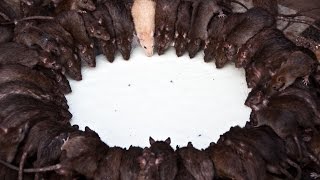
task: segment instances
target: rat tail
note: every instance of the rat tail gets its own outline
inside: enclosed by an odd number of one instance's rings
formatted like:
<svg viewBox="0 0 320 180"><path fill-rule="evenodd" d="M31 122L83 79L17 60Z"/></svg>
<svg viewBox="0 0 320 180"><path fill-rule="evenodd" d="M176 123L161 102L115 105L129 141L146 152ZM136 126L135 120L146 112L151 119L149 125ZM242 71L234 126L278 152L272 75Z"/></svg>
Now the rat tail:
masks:
<svg viewBox="0 0 320 180"><path fill-rule="evenodd" d="M23 172L26 173L31 173L44 172L57 170L61 169L62 165L60 164L56 164L54 165L41 168L36 168L24 169ZM13 170L19 171L19 168L5 161L0 159L0 163L5 166Z"/></svg>

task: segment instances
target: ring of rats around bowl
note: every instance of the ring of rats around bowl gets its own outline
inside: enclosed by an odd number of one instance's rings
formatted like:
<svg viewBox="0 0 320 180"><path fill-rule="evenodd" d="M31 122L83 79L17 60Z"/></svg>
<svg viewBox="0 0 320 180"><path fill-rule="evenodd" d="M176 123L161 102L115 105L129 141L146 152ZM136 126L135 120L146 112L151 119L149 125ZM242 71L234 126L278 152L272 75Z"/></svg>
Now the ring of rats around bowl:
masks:
<svg viewBox="0 0 320 180"><path fill-rule="evenodd" d="M27 179L52 179L139 180L198 180L231 179L241 180L320 179L320 112L319 23L297 19L299 13L292 15L283 15L278 12L277 0L253 0L251 7L247 7L240 2L231 0L33 0L3 0L0 4L0 180ZM217 68L222 68L229 63L234 63L236 68L244 68L248 87L252 89L244 103L253 110L244 128L236 126L220 136L219 141L210 143L206 149L196 149L191 142L184 146L174 148L170 146L171 139L156 140L149 136L150 146L144 148L133 146L129 148L111 147L101 140L98 134L88 127L81 131L77 125L70 125L71 115L65 95L72 92L67 77L78 81L82 79L81 70L83 66L96 67L95 57L101 53L111 64L119 51L124 60L129 60L135 40L145 50L146 56L152 56L155 51L159 56L173 45L179 58L186 53L192 58L203 49L205 62L214 62ZM313 39L308 36L287 34L276 26L278 19L290 22L299 22L310 25L307 31L319 36ZM237 4L244 8L244 12L235 12L233 8Z"/></svg>

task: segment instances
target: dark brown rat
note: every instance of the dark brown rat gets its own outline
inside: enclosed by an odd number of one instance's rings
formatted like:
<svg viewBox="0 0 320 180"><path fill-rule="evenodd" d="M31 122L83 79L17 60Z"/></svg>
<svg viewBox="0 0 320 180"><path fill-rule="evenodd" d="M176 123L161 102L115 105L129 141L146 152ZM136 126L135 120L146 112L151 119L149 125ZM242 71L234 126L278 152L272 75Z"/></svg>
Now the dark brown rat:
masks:
<svg viewBox="0 0 320 180"><path fill-rule="evenodd" d="M109 0L104 3L107 8L113 23L113 26L116 37L116 44L118 49L122 55L122 56L125 60L129 60L132 48L132 43L134 30L134 26L131 14L131 10L132 0L119 1L113 0Z"/></svg>
<svg viewBox="0 0 320 180"><path fill-rule="evenodd" d="M97 180L104 179L115 180L119 180L120 178L120 172L121 160L125 150L119 147L111 147L107 152L105 155L105 156L99 163L98 170L96 171L94 179Z"/></svg>
<svg viewBox="0 0 320 180"><path fill-rule="evenodd" d="M157 158L159 158L163 159L161 163L159 165L159 171L160 179L163 180L172 180L174 179L176 175L178 170L177 167L177 158L175 153L172 147L170 146L171 140L172 139L168 138L164 141L156 141L152 138L150 136L149 140L151 147L150 145L150 150L155 154Z"/></svg>
<svg viewBox="0 0 320 180"><path fill-rule="evenodd" d="M106 30L104 26L103 27L95 17L90 13L85 13L81 14L84 21L87 32L90 37L93 38L102 39L100 40L108 41L110 38L110 36Z"/></svg>
<svg viewBox="0 0 320 180"><path fill-rule="evenodd" d="M160 55L164 54L165 50L169 48L170 44L173 42L175 31L175 24L177 16L179 3L180 3L180 0L156 0L155 24L155 48L157 49L157 53Z"/></svg>
<svg viewBox="0 0 320 180"><path fill-rule="evenodd" d="M181 2L179 5L177 16L177 19L175 25L174 48L175 46L176 51L176 55L179 57L183 55L185 52L187 47L188 35L189 29L190 31L192 12L192 2L185 1L181 1Z"/></svg>
<svg viewBox="0 0 320 180"><path fill-rule="evenodd" d="M275 20L273 16L263 9L261 8L253 8L244 13L245 17L246 16L244 21L235 28L231 33L227 35L227 38L221 47L222 48L224 48L224 52L226 57L229 61L234 61L237 53L239 49L243 45L251 38L259 32L265 28L267 28L275 25ZM252 24L256 24L253 27Z"/></svg>
<svg viewBox="0 0 320 180"><path fill-rule="evenodd" d="M141 156L137 158L140 166L140 171L137 179L140 180L160 180L159 169L159 163L160 165L163 160L162 157L158 158L156 156L149 148L144 148Z"/></svg>
<svg viewBox="0 0 320 180"><path fill-rule="evenodd" d="M115 58L115 54L117 49L116 42L116 35L115 33L113 24L112 19L107 9L104 5L105 4L97 4L97 8L93 13L94 16L102 26L104 26L110 37L110 39L106 41L99 39L97 40L97 44L99 48L99 49L106 57L109 62L113 62Z"/></svg>
<svg viewBox="0 0 320 180"><path fill-rule="evenodd" d="M92 11L94 11L96 8L94 2L91 0L63 0L65 1L61 1L58 3L54 3L56 4L55 13L58 14L61 12L71 10L75 10L79 12Z"/></svg>
<svg viewBox="0 0 320 180"><path fill-rule="evenodd" d="M81 60L81 61L85 62L91 67L95 67L96 63L95 60L95 56L93 46L93 44L86 31L85 25L83 20L80 14L75 11L66 11L58 14L56 18L60 25L67 31L71 34L74 40L78 55Z"/></svg>
<svg viewBox="0 0 320 180"><path fill-rule="evenodd" d="M127 151L125 151L122 157L120 171L120 179L123 180L138 180L139 173L140 171L140 167L138 159L142 154L143 149L139 147L135 147L131 146L130 147Z"/></svg>
<svg viewBox="0 0 320 180"><path fill-rule="evenodd" d="M24 124L20 125L22 126L12 127L8 127L10 128L2 127L0 124L0 143L1 147L0 152L0 159L9 163L11 163L15 157L16 153L17 153L18 147L25 137L27 132L28 132L29 127L28 123Z"/></svg>
<svg viewBox="0 0 320 180"><path fill-rule="evenodd" d="M295 51L288 55L289 56L287 61L281 64L281 66L272 77L268 89L268 93L271 93L275 91L281 91L288 87L289 86L294 83L297 78L301 77L305 78L303 80L305 84L308 84L308 80L309 76L315 68L317 61L313 59L308 55L305 53L301 51Z"/></svg>
<svg viewBox="0 0 320 180"><path fill-rule="evenodd" d="M177 153L182 161L182 162L186 168L192 175L195 179L200 180L212 180L214 176L214 167L210 158L205 152L194 148L191 142L189 142L187 147L179 148L177 151Z"/></svg>

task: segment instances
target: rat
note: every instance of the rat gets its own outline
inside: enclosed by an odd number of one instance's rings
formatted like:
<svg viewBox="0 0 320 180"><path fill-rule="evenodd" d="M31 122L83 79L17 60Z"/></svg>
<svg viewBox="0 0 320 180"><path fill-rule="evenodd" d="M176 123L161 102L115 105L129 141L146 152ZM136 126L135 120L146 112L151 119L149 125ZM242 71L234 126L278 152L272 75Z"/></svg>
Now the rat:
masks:
<svg viewBox="0 0 320 180"><path fill-rule="evenodd" d="M257 154L244 151L236 150L234 149L241 149L238 147L231 146L219 143L217 144L211 143L209 147L205 150L210 157L215 167L216 176L221 178L225 178L241 180L250 179L251 180L265 179L266 172L265 171L266 166L263 159L259 156Z"/></svg>
<svg viewBox="0 0 320 180"><path fill-rule="evenodd" d="M155 154L156 158L159 158L163 159L161 163L159 165L159 171L160 179L163 180L173 180L175 177L178 171L177 164L177 157L172 147L170 146L171 140L172 139L168 138L164 141L156 141L151 137L149 137L150 148L151 152L153 152Z"/></svg>
<svg viewBox="0 0 320 180"><path fill-rule="evenodd" d="M105 41L100 39L97 40L97 45L99 49L106 57L109 62L113 62L115 58L115 54L117 49L116 42L116 37L113 24L112 19L105 5L103 4L97 4L97 8L93 13L92 11L93 16L97 19L100 24L105 27L110 37L109 40Z"/></svg>
<svg viewBox="0 0 320 180"><path fill-rule="evenodd" d="M15 30L15 34L14 41L18 43L23 44L31 48L33 47L37 47L37 46L44 50L44 51L54 53L54 54L59 56L61 54L60 53L57 42L55 40L50 34L46 33L42 30L41 29L34 26L27 26L25 27L16 28Z"/></svg>
<svg viewBox="0 0 320 180"><path fill-rule="evenodd" d="M191 58L195 57L195 56L199 50L203 48L204 44L204 42L208 37L208 33L207 31L209 22L214 15L214 14L219 13L218 17L225 17L225 15L222 10L222 8L218 5L216 0L191 0L193 3L193 9L191 23L190 30L188 34L189 39L188 46L189 57Z"/></svg>
<svg viewBox="0 0 320 180"><path fill-rule="evenodd" d="M42 65L46 67L58 70L60 67L58 66L60 65L55 62L53 57L50 57L50 55L45 53L40 53L36 50L35 49L31 49L21 44L10 42L11 43L6 43L0 44L0 53L1 51L0 59L0 63L3 64L19 64L33 68L37 65Z"/></svg>
<svg viewBox="0 0 320 180"><path fill-rule="evenodd" d="M55 39L58 43L58 47L61 53L57 58L66 74L73 79L77 80L81 80L82 79L81 68L81 62L79 58L73 50L74 42L73 38L70 33L65 30L59 23L55 22L50 22L52 23L43 23L37 26L47 33L51 34Z"/></svg>
<svg viewBox="0 0 320 180"><path fill-rule="evenodd" d="M169 48L170 44L173 42L175 31L175 24L177 17L178 9L179 3L180 5L180 0L156 0L155 22L155 47L157 51L158 54L160 55L164 54L165 50Z"/></svg>
<svg viewBox="0 0 320 180"><path fill-rule="evenodd" d="M71 10L75 10L82 13L88 11L94 11L96 8L94 2L91 0L65 0L63 1L59 1L55 3L56 7L55 9L55 13L58 14L62 12Z"/></svg>
<svg viewBox="0 0 320 180"><path fill-rule="evenodd" d="M108 41L110 38L110 36L106 30L99 22L91 13L82 13L81 15L84 21L85 25L88 35L92 38L101 39L105 41Z"/></svg>
<svg viewBox="0 0 320 180"><path fill-rule="evenodd" d="M221 51L221 47L227 36L230 33L240 24L244 21L245 17L245 13L235 13L233 14L228 14L226 18L223 18L213 17L210 22L208 26L208 38L205 42L204 53L205 53L204 60L207 62L214 60L217 68L222 68L228 61L224 53L224 51Z"/></svg>
<svg viewBox="0 0 320 180"><path fill-rule="evenodd" d="M0 152L0 159L6 162L11 163L14 159L18 149L18 147L20 144L24 139L27 133L29 128L29 124L27 123L26 123L16 127L12 127L6 128L8 127L2 127L1 123L0 126L0 143L1 147Z"/></svg>
<svg viewBox="0 0 320 180"><path fill-rule="evenodd" d="M273 75L268 88L268 93L272 93L275 91L281 91L283 90L292 84L293 84L296 79L300 77L303 77L303 81L306 85L309 83L308 80L309 76L312 72L313 71L317 61L305 53L301 51L295 51L291 53L290 53L287 61L281 64L281 67L276 71L274 75Z"/></svg>
<svg viewBox="0 0 320 180"><path fill-rule="evenodd" d="M128 150L125 151L123 155L121 160L120 173L120 179L123 180L138 180L138 178L140 170L140 166L138 160L138 159L142 154L143 149L139 147L136 147L130 146Z"/></svg>
<svg viewBox="0 0 320 180"><path fill-rule="evenodd" d="M0 100L6 97L14 94L18 94L28 96L30 96L39 100L50 103L55 103L56 105L60 105L66 108L68 107L66 99L55 95L49 92L46 92L34 84L28 83L29 82L17 81L12 81L6 83L0 84Z"/></svg>
<svg viewBox="0 0 320 180"><path fill-rule="evenodd" d="M154 42L155 22L155 16L156 4L154 0L134 0L133 3L131 11L132 17L134 23L135 31L139 40L140 45L144 48L145 54L149 57L153 55Z"/></svg>
<svg viewBox="0 0 320 180"><path fill-rule="evenodd" d="M187 146L182 148L177 149L177 154L178 154L180 159L181 159L184 166L192 175L195 179L200 180L212 180L214 177L214 167L210 158L205 152L194 148L191 142L189 142Z"/></svg>
<svg viewBox="0 0 320 180"><path fill-rule="evenodd" d="M178 8L177 19L175 25L174 45L174 46L176 50L176 54L178 57L182 56L185 52L187 47L188 35L189 30L191 26L192 8L192 2L186 1L181 1Z"/></svg>
<svg viewBox="0 0 320 180"><path fill-rule="evenodd" d="M51 92L60 96L63 96L60 89L56 82L49 78L39 71L33 70L27 67L20 65L0 65L0 75L1 73L0 80L0 84L3 83L16 80L29 82L35 84L45 91Z"/></svg>
<svg viewBox="0 0 320 180"><path fill-rule="evenodd" d="M85 25L83 20L80 14L73 10L71 11L66 11L58 14L56 18L59 24L67 31L71 34L74 40L76 48L76 51L78 55L81 60L82 61L86 62L89 67L95 67L96 63L95 60L95 56L93 46L93 44L86 31Z"/></svg>
<svg viewBox="0 0 320 180"><path fill-rule="evenodd" d="M177 174L175 178L175 180L196 180L193 176L187 169L184 165L181 158L178 155L177 162L178 166L178 170Z"/></svg>
<svg viewBox="0 0 320 180"><path fill-rule="evenodd" d="M116 36L116 42L117 48L120 52L121 53L124 60L129 60L132 48L132 44L134 29L134 25L132 20L131 11L131 7L127 7L133 2L131 0L121 1L112 0L104 2L106 7L107 7L108 11L113 22L114 31Z"/></svg>
<svg viewBox="0 0 320 180"><path fill-rule="evenodd" d="M110 147L109 149L102 160L99 162L98 169L95 174L95 175L94 179L97 180L103 179L118 180L120 179L120 172L121 160L125 150L119 147Z"/></svg>
<svg viewBox="0 0 320 180"><path fill-rule="evenodd" d="M226 39L222 47L224 48L224 52L229 62L230 61L234 61L237 53L240 47L243 45L251 38L259 32L265 28L271 27L275 25L275 21L274 17L265 10L261 8L253 8L244 13L245 17L245 20L240 24L229 34L228 34ZM252 24L256 24L253 27Z"/></svg>
<svg viewBox="0 0 320 180"><path fill-rule="evenodd" d="M159 165L163 160L163 158L161 157L157 158L155 154L148 148L144 148L141 156L138 157L138 161L140 166L140 171L137 179L140 180L160 180L159 169Z"/></svg>
<svg viewBox="0 0 320 180"><path fill-rule="evenodd" d="M253 128L241 128L238 126L230 128L230 130L223 135L223 141L230 141L233 143L238 144L241 148L253 150L254 148L256 153L260 154L265 161L267 166L267 170L271 173L278 174L283 174L287 176L287 178L294 179L301 179L301 170L298 164L294 162L287 156L285 143L270 127L266 126L261 126ZM287 169L288 169L287 165L290 165L296 169L297 174L295 178L289 173Z"/></svg>

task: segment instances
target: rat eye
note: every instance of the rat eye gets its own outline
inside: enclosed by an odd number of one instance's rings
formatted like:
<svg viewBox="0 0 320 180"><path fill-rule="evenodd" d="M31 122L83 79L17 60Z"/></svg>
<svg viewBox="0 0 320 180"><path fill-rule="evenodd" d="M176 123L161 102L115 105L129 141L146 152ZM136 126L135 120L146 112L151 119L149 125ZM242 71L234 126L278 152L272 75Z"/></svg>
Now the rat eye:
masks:
<svg viewBox="0 0 320 180"><path fill-rule="evenodd" d="M144 48L145 49L147 49L145 45Z"/></svg>
<svg viewBox="0 0 320 180"><path fill-rule="evenodd" d="M88 2L88 0L83 0L83 3L87 4Z"/></svg>

